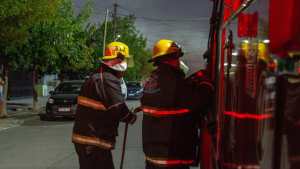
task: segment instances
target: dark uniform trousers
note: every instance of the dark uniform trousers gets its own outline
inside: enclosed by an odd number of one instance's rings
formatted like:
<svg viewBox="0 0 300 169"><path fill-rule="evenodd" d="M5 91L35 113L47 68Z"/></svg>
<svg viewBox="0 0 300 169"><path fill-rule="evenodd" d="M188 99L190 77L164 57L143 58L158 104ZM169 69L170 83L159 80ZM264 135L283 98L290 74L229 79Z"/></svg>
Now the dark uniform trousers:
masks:
<svg viewBox="0 0 300 169"><path fill-rule="evenodd" d="M101 149L95 146L84 145L78 144L73 144L75 145L75 149L78 155L80 167L80 169L114 169L113 161L112 156L111 150L109 150Z"/></svg>
<svg viewBox="0 0 300 169"><path fill-rule="evenodd" d="M178 166L178 165L171 167L161 167L153 164L146 161L146 169L190 169L190 167L185 165L183 166Z"/></svg>

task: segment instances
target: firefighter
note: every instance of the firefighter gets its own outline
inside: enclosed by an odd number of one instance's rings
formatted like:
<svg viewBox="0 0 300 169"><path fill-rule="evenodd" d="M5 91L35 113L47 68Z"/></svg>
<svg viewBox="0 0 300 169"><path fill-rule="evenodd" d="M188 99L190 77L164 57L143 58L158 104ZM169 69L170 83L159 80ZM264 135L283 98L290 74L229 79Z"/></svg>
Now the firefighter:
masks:
<svg viewBox="0 0 300 169"><path fill-rule="evenodd" d="M111 151L114 147L117 134L117 129L120 121L132 124L136 121L136 115L131 112L125 103L121 90L121 79L127 67L126 58L129 58L129 49L126 44L119 42L111 42L106 48L105 55L102 59L101 64L97 71L90 76L85 82L82 87L78 99L78 105L75 118L75 122L73 130L72 141L74 144L79 159L80 169L114 169Z"/></svg>
<svg viewBox="0 0 300 169"><path fill-rule="evenodd" d="M187 169L197 161L198 130L199 112L208 104L212 89L211 83L195 85L187 80L186 81L184 73L180 68L180 59L183 55L181 47L175 42L171 40L163 39L154 44L153 55L151 60L156 68L151 74L149 78L145 81L143 95L141 99L141 106L138 111L143 111L143 149L146 161L146 169Z"/></svg>

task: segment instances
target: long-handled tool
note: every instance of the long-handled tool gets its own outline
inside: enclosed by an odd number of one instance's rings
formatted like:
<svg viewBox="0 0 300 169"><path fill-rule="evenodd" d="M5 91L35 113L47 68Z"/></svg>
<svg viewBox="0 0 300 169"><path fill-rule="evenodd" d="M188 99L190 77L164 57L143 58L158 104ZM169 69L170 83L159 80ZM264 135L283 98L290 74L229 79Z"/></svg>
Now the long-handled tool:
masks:
<svg viewBox="0 0 300 169"><path fill-rule="evenodd" d="M126 123L125 128L123 141L122 150L121 161L120 165L120 169L123 169L123 166L125 154L126 149L125 151L127 138L128 128L128 123Z"/></svg>
<svg viewBox="0 0 300 169"><path fill-rule="evenodd" d="M123 141L122 150L121 161L120 165L120 169L123 169L123 165L125 156L126 143L127 139L128 127L128 123L126 123L125 128ZM133 112L135 114L143 110L142 109L141 107L140 107L138 107L133 110L132 108L131 112Z"/></svg>

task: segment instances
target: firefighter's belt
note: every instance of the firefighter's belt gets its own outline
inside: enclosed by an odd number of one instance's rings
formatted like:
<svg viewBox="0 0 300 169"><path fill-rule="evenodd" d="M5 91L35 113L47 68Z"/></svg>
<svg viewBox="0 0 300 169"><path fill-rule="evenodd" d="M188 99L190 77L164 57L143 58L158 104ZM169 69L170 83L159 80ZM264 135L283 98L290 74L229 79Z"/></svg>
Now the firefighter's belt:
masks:
<svg viewBox="0 0 300 169"><path fill-rule="evenodd" d="M85 136L73 133L72 138L72 142L75 143L89 145L93 145L98 147L102 149L106 149L109 150L113 148L114 147L112 143L108 141L95 137L93 137Z"/></svg>
<svg viewBox="0 0 300 169"><path fill-rule="evenodd" d="M99 101L96 101L96 100L81 96L78 96L78 105L80 105L91 108L97 110L103 110L105 111L106 109L103 103Z"/></svg>
<svg viewBox="0 0 300 169"><path fill-rule="evenodd" d="M147 115L158 117L174 116L178 115L182 115L190 113L190 110L188 109L183 108L181 109L168 109L158 108L147 106L142 106L142 111Z"/></svg>
<svg viewBox="0 0 300 169"><path fill-rule="evenodd" d="M173 159L165 159L161 158L149 157L147 156L145 157L147 161L153 164L161 166L169 166L184 165L192 165L194 161L195 160L189 160Z"/></svg>

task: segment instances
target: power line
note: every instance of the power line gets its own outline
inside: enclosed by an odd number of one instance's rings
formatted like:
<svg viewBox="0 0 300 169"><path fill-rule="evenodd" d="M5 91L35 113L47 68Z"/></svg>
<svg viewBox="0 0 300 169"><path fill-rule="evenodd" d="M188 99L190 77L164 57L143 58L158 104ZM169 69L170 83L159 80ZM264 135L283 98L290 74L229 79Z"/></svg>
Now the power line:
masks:
<svg viewBox="0 0 300 169"><path fill-rule="evenodd" d="M130 15L121 13L118 13L119 16L128 17L128 16L132 16L137 19L138 19L140 18L136 16L131 14ZM162 25L171 26L173 25L169 22L160 22L162 21L158 22ZM154 22L156 21L148 20L143 20L146 21Z"/></svg>
<svg viewBox="0 0 300 169"><path fill-rule="evenodd" d="M132 15L137 19L149 21L158 22L194 22L205 21L209 21L209 17L192 18L180 19L164 19L156 18L141 16L137 16L133 14L130 14L118 13L118 16L128 16Z"/></svg>
<svg viewBox="0 0 300 169"><path fill-rule="evenodd" d="M140 16L135 18L140 19L147 20L157 22L192 22L203 21L205 20L206 21L210 19L208 17L196 18L179 19L164 19L154 18L148 17Z"/></svg>
<svg viewBox="0 0 300 169"><path fill-rule="evenodd" d="M207 21L211 19L208 17L191 18L180 19L176 18L168 19L155 18L143 16L137 16L134 11L128 8L123 6L123 5L118 4L118 6L119 8L124 10L130 13L128 14L130 15L134 15L135 17L135 18L139 19L152 21L157 22L190 22L205 21L203 20Z"/></svg>
<svg viewBox="0 0 300 169"><path fill-rule="evenodd" d="M132 10L127 8L122 5L119 4L119 8L128 12L132 14L136 13Z"/></svg>

